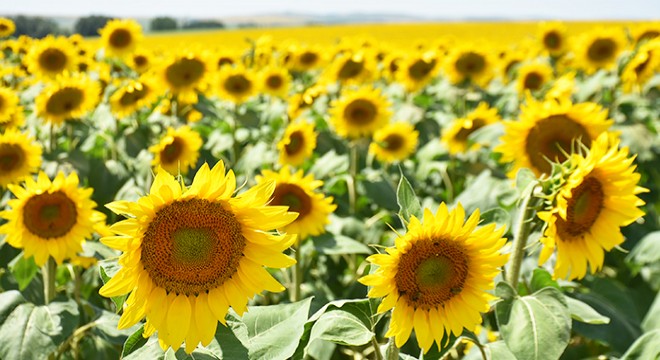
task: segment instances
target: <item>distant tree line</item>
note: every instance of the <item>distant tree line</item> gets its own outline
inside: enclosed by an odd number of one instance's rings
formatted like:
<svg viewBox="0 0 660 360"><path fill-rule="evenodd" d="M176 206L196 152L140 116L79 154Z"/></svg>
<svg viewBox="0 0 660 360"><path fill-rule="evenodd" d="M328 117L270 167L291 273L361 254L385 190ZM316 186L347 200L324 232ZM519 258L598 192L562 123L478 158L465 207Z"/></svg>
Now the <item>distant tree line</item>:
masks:
<svg viewBox="0 0 660 360"><path fill-rule="evenodd" d="M16 27L15 36L25 35L35 38L42 38L50 34L57 35L70 35L71 31L60 28L56 22L49 18L33 16L26 16L21 15L10 18L14 21ZM113 19L112 17L97 15L92 15L78 18L74 25L72 32L85 36L99 36L99 30L105 26L107 22ZM169 17L154 17L149 24L149 30L154 31L173 31L179 29L179 24L176 19ZM185 22L181 25L180 29L218 29L226 27L222 22L214 20L193 20Z"/></svg>

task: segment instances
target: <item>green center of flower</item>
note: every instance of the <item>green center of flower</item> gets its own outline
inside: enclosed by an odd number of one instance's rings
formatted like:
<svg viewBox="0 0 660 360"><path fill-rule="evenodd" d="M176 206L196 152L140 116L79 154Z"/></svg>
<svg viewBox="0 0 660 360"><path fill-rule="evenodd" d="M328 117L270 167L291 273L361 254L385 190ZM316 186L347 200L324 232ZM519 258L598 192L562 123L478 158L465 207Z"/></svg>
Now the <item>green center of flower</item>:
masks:
<svg viewBox="0 0 660 360"><path fill-rule="evenodd" d="M7 173L20 167L23 163L25 156L23 149L19 146L15 144L9 144L5 143L0 145L0 169L3 173Z"/></svg>
<svg viewBox="0 0 660 360"><path fill-rule="evenodd" d="M57 238L68 234L77 222L77 210L76 205L63 191L58 191L51 193L45 193L34 195L27 200L24 206L23 215L23 222L26 228L33 234L43 239Z"/></svg>
<svg viewBox="0 0 660 360"><path fill-rule="evenodd" d="M563 162L567 160L566 154L570 154L574 146L574 141L580 140L586 146L591 146L591 139L585 127L569 117L565 115L553 115L549 117L541 120L529 131L526 139L525 148L526 154L529 158L532 165L539 173L550 174L552 169L551 161L558 162Z"/></svg>
<svg viewBox="0 0 660 360"><path fill-rule="evenodd" d="M60 116L70 116L70 113L75 111L82 105L84 98L84 93L82 89L73 87L65 87L54 93L48 100L46 104L46 112L53 115Z"/></svg>
<svg viewBox="0 0 660 360"><path fill-rule="evenodd" d="M243 256L246 240L242 234L242 227L233 213L227 210L219 203L197 198L183 201L175 201L158 210L148 226L142 239L141 263L156 285L174 294L196 295L218 287L235 274Z"/></svg>
<svg viewBox="0 0 660 360"><path fill-rule="evenodd" d="M376 117L377 113L377 107L370 101L366 99L356 99L346 106L344 113L344 117L348 123L353 125L362 126L367 125L374 121Z"/></svg>
<svg viewBox="0 0 660 360"><path fill-rule="evenodd" d="M587 53L588 59L594 62L605 62L610 60L614 57L616 50L616 43L611 39L605 38L594 40L594 42L588 47Z"/></svg>
<svg viewBox="0 0 660 360"><path fill-rule="evenodd" d="M295 131L290 134L289 139L289 143L284 147L287 155L294 155L298 153L303 147L304 143L304 137L301 131Z"/></svg>
<svg viewBox="0 0 660 360"><path fill-rule="evenodd" d="M279 183L276 187L273 193L272 198L271 205L289 206L289 211L300 213L296 221L300 220L310 213L312 209L312 200L302 188L295 184L287 183Z"/></svg>
<svg viewBox="0 0 660 360"><path fill-rule="evenodd" d="M122 49L130 45L132 41L132 37L130 32L126 29L115 29L109 37L109 44L115 48Z"/></svg>
<svg viewBox="0 0 660 360"><path fill-rule="evenodd" d="M574 237L589 231L597 219L603 207L604 201L604 194L602 186L599 180L594 177L588 177L583 180L581 184L572 191L572 197L568 199L566 220L558 218L558 229L560 233L568 234ZM570 239L572 237L561 237Z"/></svg>
<svg viewBox="0 0 660 360"><path fill-rule="evenodd" d="M55 48L48 48L41 53L38 58L39 66L44 69L50 72L61 72L65 68L67 60L66 54L59 49Z"/></svg>
<svg viewBox="0 0 660 360"><path fill-rule="evenodd" d="M469 259L462 245L453 241L442 238L438 239L420 239L405 253L401 255L394 281L401 297L405 297L409 304L417 308L430 308L440 306L462 291L469 272Z"/></svg>

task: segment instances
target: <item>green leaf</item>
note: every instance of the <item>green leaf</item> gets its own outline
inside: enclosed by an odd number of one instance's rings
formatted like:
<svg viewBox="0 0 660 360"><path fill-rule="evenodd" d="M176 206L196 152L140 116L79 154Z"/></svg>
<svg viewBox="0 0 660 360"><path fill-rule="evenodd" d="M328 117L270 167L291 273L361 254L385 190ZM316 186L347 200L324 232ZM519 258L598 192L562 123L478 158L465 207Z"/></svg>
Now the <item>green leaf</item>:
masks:
<svg viewBox="0 0 660 360"><path fill-rule="evenodd" d="M127 355L122 357L123 360L139 360L146 359L161 360L165 359L165 354L161 348L158 341L157 337L153 336L148 339L148 341L144 345L138 348Z"/></svg>
<svg viewBox="0 0 660 360"><path fill-rule="evenodd" d="M626 262L632 265L633 269L633 274L639 273L646 282L650 284L653 289L657 291L660 290L660 252L656 250L660 247L660 231L654 231L644 236L626 258Z"/></svg>
<svg viewBox="0 0 660 360"><path fill-rule="evenodd" d="M25 289L30 283L34 277L38 272L39 268L34 261L34 258L32 257L26 259L22 253L15 257L9 265L11 272L16 280L21 291Z"/></svg>
<svg viewBox="0 0 660 360"><path fill-rule="evenodd" d="M660 292L656 296L654 301L647 313L641 325L642 329L645 331L650 331L660 329Z"/></svg>
<svg viewBox="0 0 660 360"><path fill-rule="evenodd" d="M123 348L121 356L125 358L129 355L145 345L149 339L143 337L144 331L144 326L142 326L128 337L125 342Z"/></svg>
<svg viewBox="0 0 660 360"><path fill-rule="evenodd" d="M495 223L498 227L504 227L510 230L512 221L510 213L498 207L499 208L494 208L486 211L481 214L482 224Z"/></svg>
<svg viewBox="0 0 660 360"><path fill-rule="evenodd" d="M348 155L339 155L333 150L326 153L315 161L309 172L313 174L315 179L325 179L333 176L337 174L347 172L349 164Z"/></svg>
<svg viewBox="0 0 660 360"><path fill-rule="evenodd" d="M222 359L248 359L248 350L246 347L232 330L222 324L218 324L214 338L207 348L212 353ZM230 326L233 320L234 324L239 324L244 328L244 324L240 323L239 319L233 316L233 313L229 313L227 322Z"/></svg>
<svg viewBox="0 0 660 360"><path fill-rule="evenodd" d="M535 292L540 290L546 287L551 287L555 288L559 290L560 288L557 282L551 278L552 276L547 270L539 268L535 268L533 272L532 278L530 282L530 288L531 292Z"/></svg>
<svg viewBox="0 0 660 360"><path fill-rule="evenodd" d="M310 344L317 340L324 340L343 345L358 346L368 343L374 335L371 330L371 312L370 305L368 300L362 300L358 302L349 302L338 308L332 308L323 313L312 327L310 337Z"/></svg>
<svg viewBox="0 0 660 360"><path fill-rule="evenodd" d="M547 287L531 295L522 297L510 297L513 290L509 285L507 290L500 282L495 291L505 292L505 299L497 303L495 312L501 335L512 353L519 359L542 360L549 359L553 360L559 358L568 344L571 330L571 321L565 296L555 288Z"/></svg>
<svg viewBox="0 0 660 360"><path fill-rule="evenodd" d="M625 353L620 360L655 359L660 358L660 330L653 330L653 331L646 333L635 341Z"/></svg>
<svg viewBox="0 0 660 360"><path fill-rule="evenodd" d="M487 358L494 360L515 359L515 356L507 346L505 342L501 340L491 343L484 345L486 353L490 356Z"/></svg>
<svg viewBox="0 0 660 360"><path fill-rule="evenodd" d="M342 235L335 235L328 233L313 238L314 247L319 253L332 255L337 254L371 254L371 249L362 243Z"/></svg>
<svg viewBox="0 0 660 360"><path fill-rule="evenodd" d="M105 285L119 270L121 268L116 260L106 260L98 263L99 273L102 280ZM122 310L124 303L128 296L127 294L121 296L113 297L111 299L115 305L117 314Z"/></svg>
<svg viewBox="0 0 660 360"><path fill-rule="evenodd" d="M288 359L294 354L304 330L304 326L307 320L312 297L295 303L268 306L250 307L248 312L243 315L242 324L240 325L233 321L232 328L236 336L248 349L250 358Z"/></svg>
<svg viewBox="0 0 660 360"><path fill-rule="evenodd" d="M407 222L410 221L411 216L413 215L421 219L423 214L420 202L416 195L412 186L401 170L401 177L397 189L397 203L399 206L399 216Z"/></svg>
<svg viewBox="0 0 660 360"><path fill-rule="evenodd" d="M581 322L591 324L608 324L611 320L607 317L602 315L595 310L587 304L579 300L566 296L566 298L571 316L574 319Z"/></svg>
<svg viewBox="0 0 660 360"><path fill-rule="evenodd" d="M71 335L78 324L79 318L77 305L72 299L67 302L53 302L46 306L36 306L31 303L24 303L14 307L0 327L0 358L7 359L47 359L67 337ZM4 304L5 309L14 305L19 300L15 294L10 294Z"/></svg>

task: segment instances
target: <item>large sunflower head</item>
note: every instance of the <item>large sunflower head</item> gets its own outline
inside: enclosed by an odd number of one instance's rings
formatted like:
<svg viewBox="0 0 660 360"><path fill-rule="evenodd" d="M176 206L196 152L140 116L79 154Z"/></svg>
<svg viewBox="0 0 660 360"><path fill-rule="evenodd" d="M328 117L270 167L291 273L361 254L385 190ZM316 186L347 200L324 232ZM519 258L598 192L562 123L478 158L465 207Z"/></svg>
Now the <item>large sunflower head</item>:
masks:
<svg viewBox="0 0 660 360"><path fill-rule="evenodd" d="M195 131L188 126L182 126L176 129L169 127L164 137L160 139L159 143L150 147L149 150L154 156L152 163L153 166L160 167L173 175L186 174L190 168L196 166L199 155L199 150L203 142L201 136Z"/></svg>
<svg viewBox="0 0 660 360"><path fill-rule="evenodd" d="M260 87L262 92L279 98L285 99L288 95L291 84L291 76L286 68L280 67L269 66L263 69L262 69L259 75L259 79Z"/></svg>
<svg viewBox="0 0 660 360"><path fill-rule="evenodd" d="M329 216L336 208L331 197L326 197L318 190L324 183L320 180L315 180L312 174L304 176L302 169L292 174L290 166L285 166L278 172L266 170L262 171L262 175L256 177L258 185L274 181L276 185L272 194L270 204L277 206L288 206L289 211L298 213L298 217L291 223L279 229L283 230L290 234L297 234L300 242L310 236L316 236L325 232L325 227L329 222Z"/></svg>
<svg viewBox="0 0 660 360"><path fill-rule="evenodd" d="M45 38L37 41L31 45L30 49L25 59L25 63L30 73L40 78L47 79L52 79L66 72L71 72L76 70L77 62L77 55L74 47L66 37L54 37L50 35Z"/></svg>
<svg viewBox="0 0 660 360"><path fill-rule="evenodd" d="M314 129L314 124L303 120L294 122L288 125L282 138L277 145L279 153L279 160L280 164L284 165L301 166L306 159L311 157L316 146L317 135Z"/></svg>
<svg viewBox="0 0 660 360"><path fill-rule="evenodd" d="M642 43L637 50L633 57L625 66L621 75L621 80L625 91L630 92L634 89L638 90L649 80L659 72L660 68L660 37Z"/></svg>
<svg viewBox="0 0 660 360"><path fill-rule="evenodd" d="M144 107L152 104L158 95L155 85L147 78L143 78L139 80L131 80L123 86L116 90L110 97L109 101L111 110L119 119L130 115L136 111Z"/></svg>
<svg viewBox="0 0 660 360"><path fill-rule="evenodd" d="M535 93L542 89L545 84L552 80L553 72L552 66L544 62L540 62L530 62L522 64L518 69L516 86L519 96L524 96L528 91Z"/></svg>
<svg viewBox="0 0 660 360"><path fill-rule="evenodd" d="M465 222L465 211L459 203L451 213L443 202L435 215L425 208L423 223L415 216L411 217L407 233L395 239L395 247L387 248L385 254L372 255L366 260L379 267L375 272L358 280L369 287L368 297L384 297L378 308L379 314L393 308L387 337L395 337L395 345L400 348L408 339L414 328L418 344L426 353L435 341L440 346L445 335L461 336L464 328L472 332L482 321L481 313L489 310L489 301L495 298L486 291L493 289L493 280L507 260L507 255L500 253L506 241L502 236L505 228L496 229L495 223L477 228L480 218L478 209Z"/></svg>
<svg viewBox="0 0 660 360"><path fill-rule="evenodd" d="M350 90L346 92L338 99L332 102L330 112L331 120L336 132L341 136L351 138L357 138L365 136L369 136L375 131L388 123L390 119L391 113L389 109L390 103L385 96L381 94L380 90L372 87L365 86L355 90Z"/></svg>
<svg viewBox="0 0 660 360"><path fill-rule="evenodd" d="M551 174L552 162L564 162L575 147L577 142L590 146L595 139L612 125L613 121L607 119L608 113L601 106L595 103L584 103L574 104L566 99L551 99L543 101L537 101L527 97L527 104L522 106L518 121L505 121L505 132L501 139L501 143L494 150L503 154L500 161L505 162L514 161L508 176L514 177L519 169L524 167L529 168L538 176Z"/></svg>
<svg viewBox="0 0 660 360"><path fill-rule="evenodd" d="M566 51L568 47L566 26L561 22L555 21L553 22L542 22L539 24L538 37L541 47L547 51L551 56L556 57L563 55Z"/></svg>
<svg viewBox="0 0 660 360"><path fill-rule="evenodd" d="M396 122L385 126L379 129L374 133L372 141L369 147L369 152L373 154L377 159L383 162L388 163L405 160L413 154L417 146L419 133L415 130L413 125L405 122Z"/></svg>
<svg viewBox="0 0 660 360"><path fill-rule="evenodd" d="M466 82L474 84L479 86L484 87L489 83L493 75L493 69L494 65L489 52L475 46L465 45L452 50L446 58L444 67L445 73L453 84L461 84Z"/></svg>
<svg viewBox="0 0 660 360"><path fill-rule="evenodd" d="M216 82L216 87L220 97L231 101L237 104L241 104L249 98L257 94L257 83L254 75L252 71L242 66L236 66L234 67L225 67L220 70Z"/></svg>
<svg viewBox="0 0 660 360"><path fill-rule="evenodd" d="M15 129L7 129L4 134L0 134L0 188L5 187L9 184L20 182L31 174L39 169L42 160L41 157L42 151L40 146L36 143L27 135L22 133Z"/></svg>
<svg viewBox="0 0 660 360"><path fill-rule="evenodd" d="M97 81L83 75L67 76L58 77L55 82L50 83L36 98L36 109L37 115L49 122L56 124L61 124L66 120L80 118L96 106L100 98L100 86Z"/></svg>
<svg viewBox="0 0 660 360"><path fill-rule="evenodd" d="M115 19L107 22L106 24L99 32L101 36L101 41L106 52L106 55L115 56L123 56L129 54L134 51L138 44L143 39L142 28L136 21L127 19L121 20Z"/></svg>
<svg viewBox="0 0 660 360"><path fill-rule="evenodd" d="M60 172L52 182L45 173L40 172L36 182L30 177L26 178L24 186L12 185L7 186L16 197L8 202L10 209L0 214L8 222L0 227L0 234L5 234L7 243L17 248L23 249L25 258L34 257L36 265L43 266L51 256L58 264L82 251L82 243L94 233L96 227L105 225L105 215L93 209L97 206L90 198L93 190L89 188L78 188L79 179L76 173L72 173L67 176Z"/></svg>
<svg viewBox="0 0 660 360"><path fill-rule="evenodd" d="M15 30L15 25L13 21L11 19L3 17L0 17L0 38L7 37L13 34Z"/></svg>
<svg viewBox="0 0 660 360"><path fill-rule="evenodd" d="M618 56L625 48L627 42L624 34L621 29L612 27L613 28L600 28L585 34L581 38L577 40L573 48L576 59L576 65L581 69L590 74L602 69L610 70L615 66Z"/></svg>
<svg viewBox="0 0 660 360"><path fill-rule="evenodd" d="M647 41L660 38L660 22L656 21L651 23L639 24L631 29L630 30L632 38L635 44L641 44Z"/></svg>
<svg viewBox="0 0 660 360"><path fill-rule="evenodd" d="M10 88L0 86L0 125L2 125L9 122L18 109L19 107L19 98L15 91Z"/></svg>
<svg viewBox="0 0 660 360"><path fill-rule="evenodd" d="M554 270L555 278L580 279L586 275L588 266L590 272L594 273L602 268L605 253L625 241L619 227L626 226L643 216L644 212L637 207L645 204L637 195L648 190L637 186L641 176L635 172L634 156L630 157L627 147L619 149L619 141L609 134L603 133L593 143L587 156L576 155L571 158L571 167L572 171L559 191L551 208L537 214L547 224L541 242L543 246L539 259L540 264L545 263L556 249L557 254Z"/></svg>
<svg viewBox="0 0 660 360"><path fill-rule="evenodd" d="M157 72L164 87L169 89L172 94L176 95L183 101L192 103L197 101L197 90L205 91L207 85L214 67L209 63L206 53L200 52L185 51L162 61Z"/></svg>
<svg viewBox="0 0 660 360"><path fill-rule="evenodd" d="M446 146L450 154L456 155L472 149L478 149L481 145L477 143L470 144L469 137L472 133L481 128L501 121L497 108L490 108L486 102L481 102L478 106L465 117L454 120L451 125L442 132L441 140Z"/></svg>
<svg viewBox="0 0 660 360"><path fill-rule="evenodd" d="M398 81L404 85L409 92L415 92L420 90L432 80L437 73L439 61L435 52L427 51L415 55L409 56L398 63L396 72Z"/></svg>
<svg viewBox="0 0 660 360"><path fill-rule="evenodd" d="M100 289L100 295L110 297L131 293L126 301L118 328L127 328L146 317L145 338L157 331L161 346L178 349L185 339L185 351L190 354L200 342L205 346L213 340L218 321L225 323L225 317L230 306L241 316L246 310L249 299L265 290L277 292L285 289L263 266L281 268L291 266L296 261L281 253L296 241L295 235L281 235L270 230L286 227L298 215L287 211L287 206L274 206L269 204L275 185L272 181L264 182L235 197L236 181L232 170L225 174L224 164L220 161L211 170L205 163L197 172L190 187L185 187L166 172L159 170L148 194L135 202L117 201L107 205L113 212L129 217L109 228L118 235L102 238L100 242L123 252L119 260L122 269Z"/></svg>

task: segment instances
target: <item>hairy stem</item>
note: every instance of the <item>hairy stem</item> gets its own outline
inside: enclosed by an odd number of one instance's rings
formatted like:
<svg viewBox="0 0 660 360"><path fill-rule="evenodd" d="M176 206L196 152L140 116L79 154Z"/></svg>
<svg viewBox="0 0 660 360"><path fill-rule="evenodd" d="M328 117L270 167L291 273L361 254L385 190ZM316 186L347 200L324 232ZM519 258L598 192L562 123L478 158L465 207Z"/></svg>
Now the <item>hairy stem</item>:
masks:
<svg viewBox="0 0 660 360"><path fill-rule="evenodd" d="M46 304L48 304L54 299L56 291L55 288L56 273L57 269L57 265L55 261L52 257L49 257L45 265L42 270L43 279L44 287L44 299Z"/></svg>
<svg viewBox="0 0 660 360"><path fill-rule="evenodd" d="M533 206L530 206L536 189L535 185L523 199L516 226L514 233L513 246L513 251L512 256L509 262L509 267L506 276L507 282L516 290L520 274L521 265L525 255L525 249L530 230L533 223L535 213Z"/></svg>
<svg viewBox="0 0 660 360"><path fill-rule="evenodd" d="M303 274L301 260L301 252L300 245L301 241L299 240L298 244L294 246L294 254L296 262L293 266L293 275L292 273L293 281L293 285L291 293L292 294L291 298L292 302L296 302L301 300L301 286Z"/></svg>

